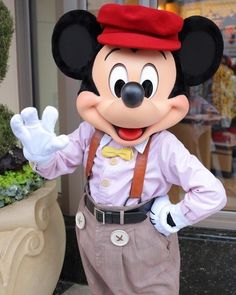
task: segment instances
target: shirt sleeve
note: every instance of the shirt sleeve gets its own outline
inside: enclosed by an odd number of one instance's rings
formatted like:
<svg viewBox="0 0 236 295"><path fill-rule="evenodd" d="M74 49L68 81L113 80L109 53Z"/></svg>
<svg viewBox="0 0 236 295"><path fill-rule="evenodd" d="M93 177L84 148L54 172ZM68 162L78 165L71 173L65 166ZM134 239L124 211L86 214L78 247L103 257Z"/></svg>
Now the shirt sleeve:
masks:
<svg viewBox="0 0 236 295"><path fill-rule="evenodd" d="M59 176L66 174L73 173L79 165L83 163L84 159L85 150L89 145L90 140L94 132L94 128L86 122L80 124L79 128L72 133L68 135L70 140L68 145L61 151L56 152L52 160L48 163L44 165L35 165L35 171L39 174L47 179L53 179Z"/></svg>
<svg viewBox="0 0 236 295"><path fill-rule="evenodd" d="M184 146L173 134L166 132L166 136L161 149L160 156L161 168L166 179L169 183L181 186L186 193L182 201L178 204L184 217L192 224L201 220L222 209L226 204L226 194L222 184L195 156L189 153L189 152Z"/></svg>

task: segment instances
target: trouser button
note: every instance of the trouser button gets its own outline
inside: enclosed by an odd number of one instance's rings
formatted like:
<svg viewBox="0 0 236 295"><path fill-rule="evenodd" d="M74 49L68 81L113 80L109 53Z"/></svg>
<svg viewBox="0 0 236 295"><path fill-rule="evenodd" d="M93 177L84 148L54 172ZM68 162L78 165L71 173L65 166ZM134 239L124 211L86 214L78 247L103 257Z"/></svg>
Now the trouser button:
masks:
<svg viewBox="0 0 236 295"><path fill-rule="evenodd" d="M116 246L126 246L124 245L128 244L129 240L129 236L127 232L123 230L114 230L111 234L110 239L113 245L114 244Z"/></svg>
<svg viewBox="0 0 236 295"><path fill-rule="evenodd" d="M79 229L84 229L85 225L85 219L84 214L80 211L78 212L77 212L76 216L75 220L76 218L76 224Z"/></svg>

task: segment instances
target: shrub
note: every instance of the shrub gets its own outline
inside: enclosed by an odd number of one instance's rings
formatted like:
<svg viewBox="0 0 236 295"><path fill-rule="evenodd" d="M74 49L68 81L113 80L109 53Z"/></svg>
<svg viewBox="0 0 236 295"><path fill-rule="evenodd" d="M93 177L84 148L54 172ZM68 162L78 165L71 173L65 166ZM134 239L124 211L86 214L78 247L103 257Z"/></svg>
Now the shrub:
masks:
<svg viewBox="0 0 236 295"><path fill-rule="evenodd" d="M11 42L11 40L13 32L13 19L8 9L5 5L2 0L0 0L0 84L4 78L5 78L7 70L7 63L9 54L9 50Z"/></svg>
<svg viewBox="0 0 236 295"><path fill-rule="evenodd" d="M0 158L1 158L10 151L14 149L14 148L17 144L17 140L13 133L12 132L10 126L10 120L14 113L10 111L7 107L1 104L0 105Z"/></svg>

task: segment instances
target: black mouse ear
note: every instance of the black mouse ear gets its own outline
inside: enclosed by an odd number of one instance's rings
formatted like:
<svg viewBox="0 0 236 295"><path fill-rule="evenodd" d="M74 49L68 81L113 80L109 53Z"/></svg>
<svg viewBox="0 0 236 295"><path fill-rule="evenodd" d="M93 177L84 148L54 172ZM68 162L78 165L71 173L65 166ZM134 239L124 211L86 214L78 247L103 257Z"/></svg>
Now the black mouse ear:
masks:
<svg viewBox="0 0 236 295"><path fill-rule="evenodd" d="M61 17L56 24L53 32L52 39L52 53L55 61L59 69L66 75L72 78L82 80L86 75L88 66L94 57L97 52L98 48L97 36L101 33L101 28L96 20L95 16L88 12L83 10L74 10L68 12Z"/></svg>
<svg viewBox="0 0 236 295"><path fill-rule="evenodd" d="M223 52L223 39L220 31L218 27L210 20L204 17L200 16L192 16L184 20L184 25L179 37L182 44L181 48L179 52L180 60L181 65L185 81L187 85L192 86L202 83L211 77L215 72L220 64Z"/></svg>

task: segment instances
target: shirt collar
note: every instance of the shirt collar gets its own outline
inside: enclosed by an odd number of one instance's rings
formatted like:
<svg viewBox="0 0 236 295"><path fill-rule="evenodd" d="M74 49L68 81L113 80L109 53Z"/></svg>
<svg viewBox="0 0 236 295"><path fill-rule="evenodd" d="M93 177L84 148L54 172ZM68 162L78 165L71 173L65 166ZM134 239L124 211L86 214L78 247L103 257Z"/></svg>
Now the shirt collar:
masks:
<svg viewBox="0 0 236 295"><path fill-rule="evenodd" d="M104 134L100 142L100 147L102 148L108 144L108 143L112 141L111 135L110 137L108 134ZM148 139L145 140L145 141L141 143L134 146L134 147L139 153L143 154L144 151L148 142Z"/></svg>

